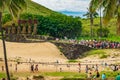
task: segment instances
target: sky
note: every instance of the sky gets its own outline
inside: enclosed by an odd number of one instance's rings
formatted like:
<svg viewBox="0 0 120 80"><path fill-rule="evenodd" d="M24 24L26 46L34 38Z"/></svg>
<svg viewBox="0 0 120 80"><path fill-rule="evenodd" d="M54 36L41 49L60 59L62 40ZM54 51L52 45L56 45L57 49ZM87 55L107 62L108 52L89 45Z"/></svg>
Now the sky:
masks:
<svg viewBox="0 0 120 80"><path fill-rule="evenodd" d="M83 13L84 15L87 11L87 9L89 5L90 0L33 0L33 1L38 3L54 11L60 12L67 15L78 16L83 17Z"/></svg>

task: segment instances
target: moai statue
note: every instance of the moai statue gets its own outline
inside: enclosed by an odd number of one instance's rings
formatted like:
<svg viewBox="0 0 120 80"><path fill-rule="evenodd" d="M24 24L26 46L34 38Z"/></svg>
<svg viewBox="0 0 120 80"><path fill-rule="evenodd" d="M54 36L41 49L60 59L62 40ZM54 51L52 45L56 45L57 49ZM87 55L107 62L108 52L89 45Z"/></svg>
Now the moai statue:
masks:
<svg viewBox="0 0 120 80"><path fill-rule="evenodd" d="M21 22L23 21L19 20L18 21L18 25L17 30L17 34L20 34L21 32L21 26L19 25L23 24Z"/></svg>
<svg viewBox="0 0 120 80"><path fill-rule="evenodd" d="M8 34L11 34L11 27L8 27Z"/></svg>
<svg viewBox="0 0 120 80"><path fill-rule="evenodd" d="M26 28L25 23L26 25L26 20L23 20L22 24L23 23L24 24L22 30L21 34L22 32L22 34L26 34Z"/></svg>
<svg viewBox="0 0 120 80"><path fill-rule="evenodd" d="M33 34L37 34L37 24L34 24L33 33Z"/></svg>
<svg viewBox="0 0 120 80"><path fill-rule="evenodd" d="M24 25L22 29L22 33L21 31L22 34L26 34L26 26Z"/></svg>
<svg viewBox="0 0 120 80"><path fill-rule="evenodd" d="M15 34L16 32L15 24L13 22L12 27L12 34Z"/></svg>
<svg viewBox="0 0 120 80"><path fill-rule="evenodd" d="M33 33L35 36L37 33L37 20L34 20L34 24Z"/></svg>
<svg viewBox="0 0 120 80"><path fill-rule="evenodd" d="M8 34L8 28L4 28L5 32L5 34Z"/></svg>
<svg viewBox="0 0 120 80"><path fill-rule="evenodd" d="M17 34L20 34L21 32L21 27L19 25L17 28Z"/></svg>
<svg viewBox="0 0 120 80"><path fill-rule="evenodd" d="M28 21L28 34L31 34L31 30L32 20L30 18Z"/></svg>
<svg viewBox="0 0 120 80"><path fill-rule="evenodd" d="M31 25L28 25L28 34L31 34Z"/></svg>

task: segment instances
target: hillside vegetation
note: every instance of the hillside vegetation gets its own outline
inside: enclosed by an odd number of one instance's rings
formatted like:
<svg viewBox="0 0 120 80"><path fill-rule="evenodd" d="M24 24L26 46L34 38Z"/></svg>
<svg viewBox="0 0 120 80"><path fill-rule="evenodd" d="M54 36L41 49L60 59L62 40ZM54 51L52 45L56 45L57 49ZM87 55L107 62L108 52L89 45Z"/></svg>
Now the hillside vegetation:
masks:
<svg viewBox="0 0 120 80"><path fill-rule="evenodd" d="M24 22L19 25L22 27L24 26L22 25L26 25L26 28L29 22L26 20L30 20L30 19L32 20L37 19L38 23L38 27L37 34L41 35L45 35L59 38L64 38L66 36L68 38L74 38L80 36L81 32L81 26L82 28L81 21L80 22L79 18L75 18L71 16L69 16L56 12L55 12L44 7L32 1L28 0L27 1L27 5L28 5L27 9L23 10L24 11L20 14L20 18L19 19L23 20L27 23L24 23ZM4 27L8 27L11 26L12 23L16 23L14 24L18 25L17 22L19 21L15 20L17 21L12 21L12 16L6 12L3 16L3 21ZM32 21L31 26L33 30L33 24L34 24Z"/></svg>
<svg viewBox="0 0 120 80"><path fill-rule="evenodd" d="M109 36L110 35L116 35L116 25L117 27L116 23L116 19L112 19L109 23L109 24L105 26L103 24L102 28L108 28L110 32ZM90 33L90 20L88 19L83 19L81 20L83 27L83 33L84 35L88 35L89 37ZM94 20L94 24L93 28L94 36L96 36L96 32L99 27L100 29L100 19L99 18L95 18Z"/></svg>
<svg viewBox="0 0 120 80"><path fill-rule="evenodd" d="M55 12L37 3L30 0L26 0L27 4L27 8L23 10L24 11L20 14L26 13L40 15L47 16L53 13L58 13L56 12ZM7 14L9 13L7 12L9 11L5 10L4 15Z"/></svg>
<svg viewBox="0 0 120 80"><path fill-rule="evenodd" d="M116 33L116 28L117 30L116 26L117 28L116 20L118 19L114 18L108 23L110 24L106 25L102 25L102 28L105 28L109 30L108 35L108 37L104 37L101 39L106 39L114 41L120 41L120 36L117 36ZM84 38L89 39L90 37L90 19L81 19L82 25L82 38ZM100 27L100 18L95 18L94 20L94 24L92 28L93 28L93 38L97 38L96 39L100 37L97 35L97 31Z"/></svg>
<svg viewBox="0 0 120 80"><path fill-rule="evenodd" d="M27 10L24 10L23 13L29 13L39 15L47 16L53 13L58 13L56 12L55 12L37 3L30 0L27 0L27 7L28 5Z"/></svg>
<svg viewBox="0 0 120 80"><path fill-rule="evenodd" d="M77 18L71 17L73 16L67 17L67 16L57 12L51 10L41 5L30 0L27 0L27 5L28 5L27 9L24 10L21 14L20 20L21 19L28 19L32 17L33 20L36 16L38 18L40 22L39 27L39 34L44 35L49 35L51 36L56 35L53 37L61 37L63 38L65 36L69 38L73 38L77 37L79 38L80 36L80 39L83 38L91 39L90 34L90 20L88 19L81 19L76 17ZM116 36L116 19L112 19L110 23L109 22L108 26L102 26L102 28L104 28L108 29L109 32L105 32L108 33L108 37L104 37L101 39L106 39L114 41L120 41L120 37L118 36ZM100 20L99 18L95 18L94 20L93 33L93 38L98 39L99 39L99 37L97 33L97 31L100 27ZM13 23L12 18L8 13L7 10L5 10L3 19L4 26L7 26L12 24ZM78 19L80 19L81 22L78 21ZM81 23L82 21L82 25ZM62 31L64 32L61 32ZM71 36L72 35L74 36Z"/></svg>

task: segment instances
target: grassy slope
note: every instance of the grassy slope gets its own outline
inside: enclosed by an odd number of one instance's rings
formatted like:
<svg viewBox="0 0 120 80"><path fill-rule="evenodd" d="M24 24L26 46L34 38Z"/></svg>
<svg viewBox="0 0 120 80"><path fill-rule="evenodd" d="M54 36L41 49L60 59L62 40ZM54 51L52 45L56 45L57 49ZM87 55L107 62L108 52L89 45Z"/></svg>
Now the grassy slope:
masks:
<svg viewBox="0 0 120 80"><path fill-rule="evenodd" d="M58 13L56 12L55 12L37 3L30 0L26 0L27 4L27 8L23 10L22 14L23 13L28 13L33 14L46 16L51 14L54 13ZM7 9L5 10L3 15L8 13L8 10Z"/></svg>
<svg viewBox="0 0 120 80"><path fill-rule="evenodd" d="M24 11L20 14L26 13L33 14L37 15L48 16L54 13L54 14L58 14L58 12L53 11L37 3L30 0L26 0L27 4L27 8L23 10ZM4 26L9 26L14 22L12 21L10 21L6 23L5 22ZM7 9L6 9L3 14L3 17L4 15L9 13ZM17 21L13 21L15 22L17 22Z"/></svg>
<svg viewBox="0 0 120 80"><path fill-rule="evenodd" d="M43 6L35 2L28 0L27 1L27 6L28 4L27 10L24 10L23 13L28 13L40 15L46 16L51 14L54 13L55 13L55 12L47 8L46 8Z"/></svg>
<svg viewBox="0 0 120 80"><path fill-rule="evenodd" d="M107 26L102 25L104 26L101 27L107 27L109 29L110 33L108 38L107 39L111 40L120 41L120 36L116 36L116 19L112 19ZM86 35L90 36L90 20L88 19L82 19L81 22L82 20L83 29L83 33L81 34L88 36ZM100 22L99 18L95 18L94 20L94 24L93 28L94 36L96 36L96 32L99 27L100 29Z"/></svg>
<svg viewBox="0 0 120 80"><path fill-rule="evenodd" d="M107 26L102 25L104 26L101 27L106 27L110 30L110 34L113 35L117 34L116 33L116 19L112 19ZM90 20L88 19L82 19L81 22L82 20L83 28L84 32L87 32L88 35L90 32ZM96 31L99 27L100 29L100 22L99 18L95 18L94 21L94 25L93 28L95 34L96 32ZM88 32L89 32L89 33L88 34Z"/></svg>
<svg viewBox="0 0 120 80"><path fill-rule="evenodd" d="M97 59L101 59L110 58L114 57L112 58L119 58L120 56L119 54L120 50L118 49L94 49L96 50L92 50L85 53L84 54L82 57L82 58L86 58L93 57Z"/></svg>

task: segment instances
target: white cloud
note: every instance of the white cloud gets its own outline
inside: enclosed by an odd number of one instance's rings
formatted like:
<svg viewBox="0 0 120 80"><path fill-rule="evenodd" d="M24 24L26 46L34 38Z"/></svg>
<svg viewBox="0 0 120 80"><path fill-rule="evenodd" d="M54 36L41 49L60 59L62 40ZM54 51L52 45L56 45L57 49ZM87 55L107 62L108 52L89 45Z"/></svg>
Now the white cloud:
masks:
<svg viewBox="0 0 120 80"><path fill-rule="evenodd" d="M90 0L32 0L52 10L57 11L70 11L81 12L85 11L86 13L87 9L87 8L89 5Z"/></svg>

